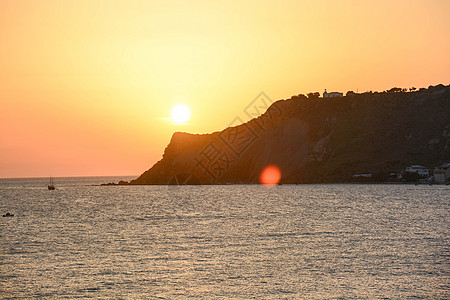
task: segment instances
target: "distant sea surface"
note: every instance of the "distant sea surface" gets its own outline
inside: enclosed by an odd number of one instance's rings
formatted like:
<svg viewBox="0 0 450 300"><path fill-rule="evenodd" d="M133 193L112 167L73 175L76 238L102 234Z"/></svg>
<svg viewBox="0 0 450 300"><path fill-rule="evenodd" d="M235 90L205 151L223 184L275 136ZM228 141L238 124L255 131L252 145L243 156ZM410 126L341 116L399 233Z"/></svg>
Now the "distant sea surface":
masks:
<svg viewBox="0 0 450 300"><path fill-rule="evenodd" d="M0 298L163 298L256 298L260 299L303 298L321 299L378 298L450 299L450 186L406 185L282 185L271 188L257 185L196 186L92 186L98 184L132 178L89 177L85 178L55 178L56 191L47 190L48 179L0 179L0 213L10 212L15 216L0 218Z"/></svg>

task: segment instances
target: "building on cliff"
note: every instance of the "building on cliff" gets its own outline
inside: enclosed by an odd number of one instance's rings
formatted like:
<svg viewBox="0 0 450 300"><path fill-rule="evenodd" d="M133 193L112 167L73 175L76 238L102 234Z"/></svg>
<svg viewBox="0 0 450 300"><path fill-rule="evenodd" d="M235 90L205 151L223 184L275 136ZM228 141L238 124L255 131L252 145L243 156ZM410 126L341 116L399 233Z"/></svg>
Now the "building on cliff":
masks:
<svg viewBox="0 0 450 300"><path fill-rule="evenodd" d="M437 183L443 184L450 180L450 164L444 164L440 166L434 169L434 181Z"/></svg>
<svg viewBox="0 0 450 300"><path fill-rule="evenodd" d="M406 172L412 173L416 173L420 176L429 177L429 171L426 167L418 165L413 165L411 166L406 168Z"/></svg>
<svg viewBox="0 0 450 300"><path fill-rule="evenodd" d="M343 97L343 93L337 92L332 92L328 93L325 88L325 90L323 94L323 98L328 98L339 97Z"/></svg>

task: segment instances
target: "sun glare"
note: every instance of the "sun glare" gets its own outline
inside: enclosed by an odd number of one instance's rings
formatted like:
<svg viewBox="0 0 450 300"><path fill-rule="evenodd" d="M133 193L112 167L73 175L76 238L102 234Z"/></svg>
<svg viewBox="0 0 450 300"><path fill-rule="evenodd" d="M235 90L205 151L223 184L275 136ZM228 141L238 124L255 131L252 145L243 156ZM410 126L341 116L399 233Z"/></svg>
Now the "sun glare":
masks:
<svg viewBox="0 0 450 300"><path fill-rule="evenodd" d="M260 176L260 183L266 186L270 187L278 184L281 178L281 173L280 169L276 166L274 165L270 165L266 167L265 167Z"/></svg>
<svg viewBox="0 0 450 300"><path fill-rule="evenodd" d="M172 120L176 123L183 123L190 119L190 113L191 115L189 108L185 105L177 105L172 109L171 116Z"/></svg>

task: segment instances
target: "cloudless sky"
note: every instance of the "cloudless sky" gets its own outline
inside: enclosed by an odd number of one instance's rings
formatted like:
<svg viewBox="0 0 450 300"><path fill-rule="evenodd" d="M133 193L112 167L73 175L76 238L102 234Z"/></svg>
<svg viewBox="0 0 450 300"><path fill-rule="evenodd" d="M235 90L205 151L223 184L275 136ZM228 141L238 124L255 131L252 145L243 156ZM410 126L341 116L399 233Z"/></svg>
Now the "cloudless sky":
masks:
<svg viewBox="0 0 450 300"><path fill-rule="evenodd" d="M320 91L381 91L395 87L425 87L438 84L450 84L450 0L389 0L205 1L194 1L38 0L0 0L0 177L119 175L138 175L158 161L174 132L207 133L223 129L238 116L245 121L244 109L262 90L273 100L284 99L296 94ZM170 111L176 104L185 104L191 109L191 119L185 124L177 124L170 120Z"/></svg>

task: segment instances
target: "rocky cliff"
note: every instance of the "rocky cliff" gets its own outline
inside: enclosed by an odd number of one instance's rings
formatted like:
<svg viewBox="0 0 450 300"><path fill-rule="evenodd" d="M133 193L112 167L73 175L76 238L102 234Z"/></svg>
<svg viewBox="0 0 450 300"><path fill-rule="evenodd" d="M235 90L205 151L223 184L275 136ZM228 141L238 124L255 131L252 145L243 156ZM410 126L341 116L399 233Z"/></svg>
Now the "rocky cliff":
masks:
<svg viewBox="0 0 450 300"><path fill-rule="evenodd" d="M345 182L351 180L353 175L361 173L384 174L416 164L432 167L444 162L450 162L450 86L440 85L412 92L397 89L381 92L359 94L349 93L345 97L333 98L317 98L314 94L309 97L302 95L294 96L287 100L280 100L273 103L264 114L243 124L210 134L200 135L178 132L174 134L160 161L129 184L192 184L257 183L262 169L270 164L278 166L282 173L282 183Z"/></svg>

